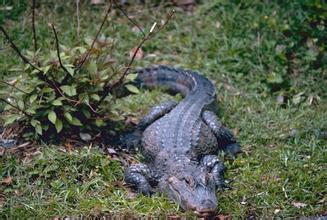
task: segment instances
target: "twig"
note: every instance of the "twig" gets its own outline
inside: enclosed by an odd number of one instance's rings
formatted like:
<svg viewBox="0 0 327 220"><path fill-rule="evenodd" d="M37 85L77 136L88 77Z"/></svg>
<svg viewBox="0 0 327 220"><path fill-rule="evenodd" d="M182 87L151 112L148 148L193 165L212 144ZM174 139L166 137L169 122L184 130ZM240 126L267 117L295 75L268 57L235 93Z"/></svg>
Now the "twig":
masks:
<svg viewBox="0 0 327 220"><path fill-rule="evenodd" d="M56 93L62 96L62 93L60 89L56 84L57 83L49 79L48 78L45 74L44 76L44 72L33 64L23 55L21 53L17 46L14 43L6 32L4 28L0 25L0 29L3 33L5 36L5 37L10 44L13 49L24 62L28 64L34 69L38 70L39 71L37 76L38 76L39 79L45 82L50 85L54 90L55 88Z"/></svg>
<svg viewBox="0 0 327 220"><path fill-rule="evenodd" d="M0 82L14 88L15 89L25 94L29 94L28 93L19 88L18 88L15 86L5 81L1 80L0 81Z"/></svg>
<svg viewBox="0 0 327 220"><path fill-rule="evenodd" d="M80 29L80 19L79 10L79 6L80 0L76 0L76 9L77 23L77 36L79 39Z"/></svg>
<svg viewBox="0 0 327 220"><path fill-rule="evenodd" d="M8 101L2 98L0 98L0 102L1 101L11 106L24 114L29 117L31 117L33 116L27 113L27 112L22 109L21 109L18 107L14 105Z"/></svg>
<svg viewBox="0 0 327 220"><path fill-rule="evenodd" d="M126 12L124 11L122 7L120 7L116 0L113 0L113 1L115 5L124 15L132 24L136 26L143 35L144 38L146 35L142 28L137 24L137 22L130 18Z"/></svg>
<svg viewBox="0 0 327 220"><path fill-rule="evenodd" d="M153 32L153 28L154 28L152 25L151 32L150 31L148 35L146 35L138 45L136 49L133 54L133 55L123 73L119 79L111 84L106 84L104 87L103 91L104 91L102 96L98 102L95 107L96 110L98 107L108 95L111 91L114 88L122 83L126 76L127 76L132 65L138 52L144 44L147 41L153 37L163 29L168 23L171 19L175 12L174 10L170 13L169 13L166 21L161 27L156 30L158 31Z"/></svg>
<svg viewBox="0 0 327 220"><path fill-rule="evenodd" d="M65 73L69 75L70 74L66 68L63 64L61 60L60 53L59 42L56 30L54 25L52 23L51 25L54 33L56 44L56 46L57 54L60 66L64 71Z"/></svg>
<svg viewBox="0 0 327 220"><path fill-rule="evenodd" d="M86 54L83 55L83 59L82 60L75 69L75 72L77 72L83 65L85 63L89 57L92 50L99 35L104 25L104 23L105 23L112 8L112 3L111 0L108 8L106 12L102 22L96 34L95 38L94 38L90 48L86 53Z"/></svg>
<svg viewBox="0 0 327 220"><path fill-rule="evenodd" d="M20 51L17 47L13 42L9 36L6 32L4 28L0 25L0 29L1 31L5 36L5 37L10 44L11 46L14 50L25 63L29 64L32 68L37 70L42 73L44 72L41 70L33 64L23 55L22 55Z"/></svg>
<svg viewBox="0 0 327 220"><path fill-rule="evenodd" d="M34 50L37 51L37 40L35 26L35 14L36 0L33 0L32 3L32 28L33 36Z"/></svg>

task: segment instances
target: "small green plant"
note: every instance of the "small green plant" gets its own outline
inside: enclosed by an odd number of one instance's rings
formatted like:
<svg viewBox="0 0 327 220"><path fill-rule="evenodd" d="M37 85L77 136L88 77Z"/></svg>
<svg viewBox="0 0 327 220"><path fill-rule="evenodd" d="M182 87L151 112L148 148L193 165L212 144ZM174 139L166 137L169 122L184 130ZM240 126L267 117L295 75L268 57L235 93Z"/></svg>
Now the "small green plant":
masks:
<svg viewBox="0 0 327 220"><path fill-rule="evenodd" d="M59 44L58 34L54 25L49 25L53 32L55 41L55 50L45 50L28 51L23 55L6 32L4 28L0 27L10 45L23 60L26 65L17 65L9 71L15 72L13 79L1 82L7 85L9 89L1 91L0 100L6 103L4 121L6 126L18 121L23 123L30 131L24 135L30 138L49 137L56 137L52 134L71 134L86 130L95 132L107 125L107 121L115 119L114 113L107 110L112 96L123 89L135 94L139 90L129 82L135 80L136 74L129 74L129 71L138 52L144 43L151 38L165 26L167 22L155 31L153 26L148 34L144 34L141 42L134 50L126 68L122 68L111 56L113 39L99 36L101 30L114 4L121 10L114 0L109 6L102 23L94 39L86 38L85 45L71 48ZM133 21L133 25L139 26ZM36 39L34 34L34 45ZM124 13L127 18L131 19Z"/></svg>
<svg viewBox="0 0 327 220"><path fill-rule="evenodd" d="M45 133L59 133L64 130L84 128L90 128L94 125L100 127L105 125L105 121L100 118L100 114L97 107L99 103L101 94L105 85L108 85L111 77L115 74L111 63L106 60L107 54L103 53L110 45L110 40L106 39L106 45L101 47L96 46L92 50L91 58L81 67L79 71L76 71L76 64L87 51L86 47L67 48L62 45L60 55L60 61L58 61L57 50L51 50L45 54L39 50L35 52L29 51L26 52L26 58L30 60L37 60L38 65L37 70L28 64L10 70L21 74L14 78L15 81L11 84L14 88L2 92L8 97L7 100L13 105L7 105L6 109L11 113L6 114L5 126L15 121L22 120L33 127L36 135L42 135Z"/></svg>

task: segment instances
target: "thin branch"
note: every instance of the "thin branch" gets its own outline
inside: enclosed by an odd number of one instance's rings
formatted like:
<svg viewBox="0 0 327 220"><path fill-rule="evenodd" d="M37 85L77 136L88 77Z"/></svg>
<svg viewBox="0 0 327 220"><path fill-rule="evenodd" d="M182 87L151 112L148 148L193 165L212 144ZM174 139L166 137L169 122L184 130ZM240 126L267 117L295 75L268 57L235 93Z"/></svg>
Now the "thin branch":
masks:
<svg viewBox="0 0 327 220"><path fill-rule="evenodd" d="M129 62L123 73L119 79L111 84L106 84L104 87L103 91L104 91L102 96L100 100L98 102L95 107L96 110L98 107L108 95L112 90L114 88L122 83L126 76L127 76L132 65L138 52L144 44L147 41L153 37L163 29L168 23L171 19L175 12L174 10L170 13L169 13L166 21L162 26L155 31L153 33L153 28L151 28L151 32L143 38L139 44L134 52L132 57Z"/></svg>
<svg viewBox="0 0 327 220"><path fill-rule="evenodd" d="M106 12L102 22L96 34L95 38L94 38L90 48L86 53L86 54L83 55L83 59L82 60L75 69L75 72L79 70L87 60L89 57L93 48L94 48L95 43L98 38L99 35L105 23L112 8L112 3L111 0L108 8Z"/></svg>
<svg viewBox="0 0 327 220"><path fill-rule="evenodd" d="M0 82L9 86L25 94L29 94L28 93L19 88L18 88L15 86L5 81L1 80L0 81Z"/></svg>
<svg viewBox="0 0 327 220"><path fill-rule="evenodd" d="M32 28L33 36L34 50L37 51L37 40L35 26L35 12L36 4L36 0L33 0L32 3Z"/></svg>
<svg viewBox="0 0 327 220"><path fill-rule="evenodd" d="M13 42L9 36L6 32L4 28L0 25L0 29L3 34L4 34L6 39L10 44L10 45L23 61L28 64L34 69L38 70L39 72L43 73L43 71L41 70L33 64L23 55L22 55L20 51L17 47Z"/></svg>
<svg viewBox="0 0 327 220"><path fill-rule="evenodd" d="M79 39L80 29L80 12L79 14L80 9L79 8L80 0L76 0L76 9L77 23L77 36Z"/></svg>
<svg viewBox="0 0 327 220"><path fill-rule="evenodd" d="M134 26L136 26L143 35L144 38L146 35L142 28L141 29L140 25L137 24L137 22L130 18L126 12L124 11L122 7L120 7L116 0L113 0L113 1L115 5L124 15Z"/></svg>
<svg viewBox="0 0 327 220"><path fill-rule="evenodd" d="M57 83L47 78L43 71L34 65L23 55L21 53L17 46L14 43L6 32L4 28L0 25L0 29L5 36L6 40L10 43L11 46L14 50L24 62L28 64L33 68L39 71L38 74L38 78L43 81L50 85L55 91L57 94L63 97L68 101L70 102L77 103L78 105L79 102L75 100L67 98L61 90L57 85ZM4 102L22 112L26 115L30 116L28 113L23 110L18 108L18 107L13 105L9 102L4 99L0 98L0 100ZM89 108L93 111L95 110L91 107ZM55 36L56 34L55 30L54 28ZM59 58L61 57L59 56L58 56Z"/></svg>
<svg viewBox="0 0 327 220"><path fill-rule="evenodd" d="M57 55L59 62L60 66L64 71L65 73L69 75L70 74L66 68L63 64L61 60L60 53L59 42L56 30L54 25L52 23L51 25L54 33L56 44Z"/></svg>
<svg viewBox="0 0 327 220"><path fill-rule="evenodd" d="M17 46L14 43L6 32L4 28L0 25L0 29L3 33L5 36L5 37L10 44L13 49L24 62L28 64L34 69L38 70L39 71L37 76L38 76L39 79L45 82L51 86L55 90L57 94L61 95L62 93L60 89L55 82L49 79L48 78L45 74L44 76L44 72L33 64L23 55L21 53Z"/></svg>
<svg viewBox="0 0 327 220"><path fill-rule="evenodd" d="M21 109L18 107L14 105L8 101L2 98L0 98L0 102L1 101L7 104L16 109L24 114L29 117L32 117L32 115L31 115L22 109Z"/></svg>

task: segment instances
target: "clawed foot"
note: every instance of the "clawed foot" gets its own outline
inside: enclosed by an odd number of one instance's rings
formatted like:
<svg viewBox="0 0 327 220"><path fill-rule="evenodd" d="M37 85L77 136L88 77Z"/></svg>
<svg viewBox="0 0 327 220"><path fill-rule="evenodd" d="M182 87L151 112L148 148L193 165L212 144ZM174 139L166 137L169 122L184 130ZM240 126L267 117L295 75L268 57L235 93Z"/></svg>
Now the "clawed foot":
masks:
<svg viewBox="0 0 327 220"><path fill-rule="evenodd" d="M128 168L125 173L125 182L130 185L133 189L140 193L144 195L151 195L153 192L151 188L150 183L152 178L150 170L147 165L143 164L134 164L129 167Z"/></svg>
<svg viewBox="0 0 327 220"><path fill-rule="evenodd" d="M238 143L235 143L227 145L224 149L224 151L231 155L232 159L235 160L238 154L242 153L242 151L240 145Z"/></svg>
<svg viewBox="0 0 327 220"><path fill-rule="evenodd" d="M202 163L212 175L218 189L230 189L230 188L225 182L224 173L226 169L223 162L218 159L217 156L213 155L207 155L202 159Z"/></svg>

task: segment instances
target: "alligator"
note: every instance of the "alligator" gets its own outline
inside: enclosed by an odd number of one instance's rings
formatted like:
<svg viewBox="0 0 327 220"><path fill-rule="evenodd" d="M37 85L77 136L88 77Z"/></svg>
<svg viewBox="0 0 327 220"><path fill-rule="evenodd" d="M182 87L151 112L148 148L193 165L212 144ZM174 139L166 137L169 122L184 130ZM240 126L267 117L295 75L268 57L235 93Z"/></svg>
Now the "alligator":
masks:
<svg viewBox="0 0 327 220"><path fill-rule="evenodd" d="M144 157L144 163L130 165L125 172L125 182L138 192L147 195L151 195L156 187L158 192L165 194L183 209L192 211L200 216L210 216L214 214L217 207L216 189L228 187L225 183L224 176L225 167L223 161L219 160L217 156L220 151L224 151L234 157L241 152L240 146L229 129L223 126L216 115L217 107L217 101L215 88L212 82L197 72L164 66L155 66L137 70L136 85L151 89L152 88L161 87L172 93L180 93L183 98L179 103L170 100L153 107L137 126L134 132L124 136L123 140L125 147L130 148L140 146L141 153Z"/></svg>

